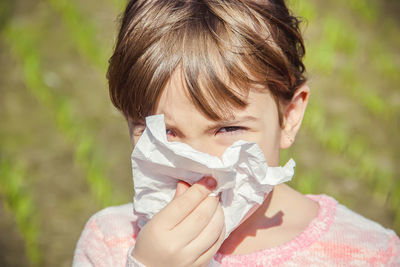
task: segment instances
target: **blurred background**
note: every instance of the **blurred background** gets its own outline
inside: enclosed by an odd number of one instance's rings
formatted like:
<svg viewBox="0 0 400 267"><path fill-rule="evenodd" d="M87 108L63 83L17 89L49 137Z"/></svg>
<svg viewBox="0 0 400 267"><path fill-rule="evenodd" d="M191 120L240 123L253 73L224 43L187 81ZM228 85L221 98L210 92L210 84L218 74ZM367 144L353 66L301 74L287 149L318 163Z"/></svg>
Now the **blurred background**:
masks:
<svg viewBox="0 0 400 267"><path fill-rule="evenodd" d="M70 266L75 246L85 223L93 213L106 206L130 202L133 196L130 160L131 147L127 127L123 118L110 104L105 74L117 31L117 16L123 9L125 2L120 0L0 0L0 230L0 266ZM396 0L291 0L290 4L295 12L305 18L303 28L307 50L306 62L311 90L311 99L302 128L293 147L282 153L282 164L292 157L297 161L296 173L291 184L303 193L329 194L352 209L400 233L400 92L400 2Z"/></svg>

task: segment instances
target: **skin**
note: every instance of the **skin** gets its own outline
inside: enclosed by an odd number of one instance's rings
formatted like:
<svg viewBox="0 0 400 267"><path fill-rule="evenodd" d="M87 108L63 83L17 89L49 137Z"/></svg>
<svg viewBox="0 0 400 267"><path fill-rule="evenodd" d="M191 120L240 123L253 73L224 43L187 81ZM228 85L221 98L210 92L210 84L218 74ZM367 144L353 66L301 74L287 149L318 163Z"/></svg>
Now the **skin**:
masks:
<svg viewBox="0 0 400 267"><path fill-rule="evenodd" d="M284 184L278 185L266 198L263 204L247 219L222 243L225 230L223 224L223 215L219 202L213 197L207 195L215 185L208 186L206 178L191 187L183 183L178 184L176 195L169 205L151 220L140 233L133 254L138 260L149 266L205 266L217 250L225 254L243 254L280 245L294 238L303 231L318 212L318 204ZM189 144L196 150L220 157L228 146L238 140L243 140L257 143L263 151L269 166L278 166L280 150L291 146L300 127L309 96L309 89L306 84L298 88L293 98L283 109L283 125L279 126L278 107L269 92L261 92L250 89L248 96L248 106L243 109L233 109L234 116L228 120L217 122L209 119L196 108L187 95L180 76L176 71L168 83L157 105L156 114L165 114L168 141L177 141ZM145 126L139 124L131 129L132 143L136 144ZM168 248L161 247L154 249L156 243L168 243ZM202 223L192 223L200 218ZM163 260L157 262L154 255ZM184 202L185 210L180 206Z"/></svg>

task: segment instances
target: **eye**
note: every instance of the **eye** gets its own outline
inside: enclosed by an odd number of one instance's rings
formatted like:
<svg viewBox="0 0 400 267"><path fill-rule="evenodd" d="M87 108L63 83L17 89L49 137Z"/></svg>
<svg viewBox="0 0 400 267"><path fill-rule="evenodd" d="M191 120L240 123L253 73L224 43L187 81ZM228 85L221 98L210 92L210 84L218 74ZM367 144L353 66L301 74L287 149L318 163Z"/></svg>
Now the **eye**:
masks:
<svg viewBox="0 0 400 267"><path fill-rule="evenodd" d="M223 127L218 130L217 133L218 134L234 134L242 130L244 130L244 128L243 127L235 126L226 126L228 127Z"/></svg>
<svg viewBox="0 0 400 267"><path fill-rule="evenodd" d="M166 135L170 137L176 137L176 135L173 130L167 128L166 131Z"/></svg>

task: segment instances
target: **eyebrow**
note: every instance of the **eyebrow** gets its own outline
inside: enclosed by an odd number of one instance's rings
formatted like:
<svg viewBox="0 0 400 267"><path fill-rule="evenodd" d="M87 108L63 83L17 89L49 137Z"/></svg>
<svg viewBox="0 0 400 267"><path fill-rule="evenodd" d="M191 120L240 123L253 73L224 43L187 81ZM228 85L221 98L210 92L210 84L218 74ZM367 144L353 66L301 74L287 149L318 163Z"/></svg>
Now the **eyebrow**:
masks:
<svg viewBox="0 0 400 267"><path fill-rule="evenodd" d="M215 124L230 124L241 123L250 121L254 121L258 120L257 118L253 116L248 115L246 116L236 117L232 119L228 119L215 122L217 123Z"/></svg>

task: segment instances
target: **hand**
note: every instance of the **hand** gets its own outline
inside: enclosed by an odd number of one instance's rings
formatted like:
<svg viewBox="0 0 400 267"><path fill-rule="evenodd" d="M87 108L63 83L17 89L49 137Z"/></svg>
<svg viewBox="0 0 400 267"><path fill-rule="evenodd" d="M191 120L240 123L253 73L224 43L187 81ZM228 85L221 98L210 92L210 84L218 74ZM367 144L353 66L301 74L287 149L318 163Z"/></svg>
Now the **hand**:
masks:
<svg viewBox="0 0 400 267"><path fill-rule="evenodd" d="M208 196L216 186L216 182L214 178L210 177L203 177L200 181L190 187L185 182L179 182L177 188L174 198L168 205L157 214L143 227L138 236L132 256L148 267L159 266L206 266L224 241L225 232L224 215L218 197Z"/></svg>

